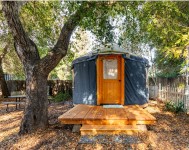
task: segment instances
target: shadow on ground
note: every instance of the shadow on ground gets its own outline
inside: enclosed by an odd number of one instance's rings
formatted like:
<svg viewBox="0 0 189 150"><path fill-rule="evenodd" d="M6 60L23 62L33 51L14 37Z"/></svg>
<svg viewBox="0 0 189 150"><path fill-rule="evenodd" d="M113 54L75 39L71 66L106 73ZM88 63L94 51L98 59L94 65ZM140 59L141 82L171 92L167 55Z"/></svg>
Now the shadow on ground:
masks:
<svg viewBox="0 0 189 150"><path fill-rule="evenodd" d="M14 111L7 113L4 111L6 108L0 105L0 149L76 149L80 150L87 149L121 149L137 149L141 150L152 149L156 150L159 149L188 149L189 147L189 116L183 113L181 114L174 114L163 110L163 105L154 104L148 106L147 111L154 110L150 113L157 118L157 123L154 125L147 126L149 131L145 133L139 133L136 140L140 142L127 143L129 142L119 142L122 140L118 137L114 136L115 137L108 136L104 136L103 139L90 143L81 142L81 137L79 133L71 133L72 125L63 125L59 124L57 118L62 114L70 109L70 106L57 103L52 103L49 107L49 121L50 125L48 129L41 131L37 131L33 134L22 136L18 136L19 126L22 117L23 111ZM113 142L112 138L116 141L118 142Z"/></svg>

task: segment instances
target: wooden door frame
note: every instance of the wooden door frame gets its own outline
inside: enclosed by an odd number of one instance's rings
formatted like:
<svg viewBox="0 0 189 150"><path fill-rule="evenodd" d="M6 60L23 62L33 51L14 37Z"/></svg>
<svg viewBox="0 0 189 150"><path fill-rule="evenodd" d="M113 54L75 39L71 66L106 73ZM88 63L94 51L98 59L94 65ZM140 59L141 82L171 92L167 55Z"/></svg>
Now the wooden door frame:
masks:
<svg viewBox="0 0 189 150"><path fill-rule="evenodd" d="M100 62L100 58L102 58L104 56L120 56L121 58L121 62L120 66L121 65L120 69L121 73L120 71L121 79L121 95L120 104L123 105L124 105L125 95L124 93L125 89L124 91L125 87L124 86L125 80L124 75L125 69L124 65L125 67L125 62L123 57L121 56L123 55L118 54L120 55L116 54L111 54L113 55L98 55L97 62L96 60L97 74L97 105L100 105L102 102L102 94L101 96L102 88L102 84L100 72L101 74L102 72L103 67Z"/></svg>

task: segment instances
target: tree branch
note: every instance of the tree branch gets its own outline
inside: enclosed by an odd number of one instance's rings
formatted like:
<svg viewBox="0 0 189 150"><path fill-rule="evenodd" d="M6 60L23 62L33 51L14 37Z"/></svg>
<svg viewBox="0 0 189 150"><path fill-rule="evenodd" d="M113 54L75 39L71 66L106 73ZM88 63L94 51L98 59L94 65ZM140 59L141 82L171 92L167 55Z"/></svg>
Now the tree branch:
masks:
<svg viewBox="0 0 189 150"><path fill-rule="evenodd" d="M40 59L39 54L37 50L37 48L35 44L29 37L26 33L19 18L19 12L18 14L19 6L20 8L19 2L13 1L3 1L2 3L3 9L4 15L5 13L5 18L7 19L8 25L12 33L15 43L15 47L18 55L24 65L26 64L26 62L33 64L35 63L33 62Z"/></svg>
<svg viewBox="0 0 189 150"><path fill-rule="evenodd" d="M76 12L76 13L71 16L64 25L62 29L57 42L53 49L41 60L40 65L42 70L41 71L45 73L50 73L50 72L60 61L67 53L68 48L70 40L70 38L74 30L79 24L80 21L85 17L87 13L86 13L88 9L92 9L94 7L89 3L88 2L86 6L86 2L80 6L80 7Z"/></svg>

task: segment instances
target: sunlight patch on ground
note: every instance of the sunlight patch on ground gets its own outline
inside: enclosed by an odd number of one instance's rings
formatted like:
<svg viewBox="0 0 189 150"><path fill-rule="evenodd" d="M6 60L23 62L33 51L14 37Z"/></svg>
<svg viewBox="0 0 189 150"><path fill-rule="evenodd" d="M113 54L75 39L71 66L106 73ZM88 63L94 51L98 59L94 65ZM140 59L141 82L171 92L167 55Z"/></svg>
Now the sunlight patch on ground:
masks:
<svg viewBox="0 0 189 150"><path fill-rule="evenodd" d="M146 110L150 113L152 114L155 113L159 113L160 111L160 109L156 106L154 107L148 107L144 109Z"/></svg>
<svg viewBox="0 0 189 150"><path fill-rule="evenodd" d="M34 137L23 136L19 141L19 142L13 145L13 147L18 148L26 149L30 149L39 143L40 139L40 137L32 136Z"/></svg>
<svg viewBox="0 0 189 150"><path fill-rule="evenodd" d="M12 111L8 112L5 111L6 107L0 105L0 149L47 149L83 149L81 150L90 149L119 149L117 150L125 149L138 149L143 150L150 149L155 150L166 149L170 150L175 149L189 149L189 125L189 119L188 115L184 114L174 114L170 112L165 111L162 104L160 105L153 101L147 108L153 111L153 115L158 119L155 125L150 125L147 127L149 131L147 133L138 135L141 143L131 144L119 144L111 143L111 138L108 143L102 144L104 143L84 144L79 144L80 134L71 132L73 126L69 125L63 125L59 124L57 118L65 112L71 108L60 103L55 103L50 105L49 114L50 127L47 130L39 131L30 135L23 136L19 137L17 133L18 133L21 120L22 116L22 111L15 111L15 107L11 108Z"/></svg>
<svg viewBox="0 0 189 150"><path fill-rule="evenodd" d="M22 111L5 112L5 108L6 110L6 107L1 105L0 110L1 108L1 110L0 115L0 142L5 141L11 139L12 134L13 135L17 135L17 134L19 130L19 126L21 121ZM1 113L2 112L3 112L5 113Z"/></svg>
<svg viewBox="0 0 189 150"><path fill-rule="evenodd" d="M17 120L13 122L11 122L7 124L6 123L2 124L2 127L0 127L1 131L0 129L0 135L4 133L5 132L12 130L18 127L20 123L20 119L18 120Z"/></svg>
<svg viewBox="0 0 189 150"><path fill-rule="evenodd" d="M23 114L22 111L17 111L11 112L13 111L9 112L5 112L5 113L0 115L0 122L9 121L7 120L13 119L14 121L14 119L19 117ZM6 109L1 107L0 107L2 109Z"/></svg>

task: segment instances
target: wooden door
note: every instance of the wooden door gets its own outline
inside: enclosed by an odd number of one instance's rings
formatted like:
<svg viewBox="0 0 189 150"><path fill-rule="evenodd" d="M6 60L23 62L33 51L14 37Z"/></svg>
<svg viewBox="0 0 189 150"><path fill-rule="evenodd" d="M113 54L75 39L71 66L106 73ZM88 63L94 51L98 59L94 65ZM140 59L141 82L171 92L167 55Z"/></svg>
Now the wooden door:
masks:
<svg viewBox="0 0 189 150"><path fill-rule="evenodd" d="M122 96L122 86L121 88L122 82L122 78L121 74L122 72L121 70L122 66L121 56L119 55L108 55L106 56L102 55L98 57L97 64L97 79L98 83L97 84L98 94L97 96L98 100L98 104L122 104L122 100L121 102Z"/></svg>

